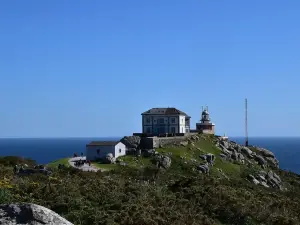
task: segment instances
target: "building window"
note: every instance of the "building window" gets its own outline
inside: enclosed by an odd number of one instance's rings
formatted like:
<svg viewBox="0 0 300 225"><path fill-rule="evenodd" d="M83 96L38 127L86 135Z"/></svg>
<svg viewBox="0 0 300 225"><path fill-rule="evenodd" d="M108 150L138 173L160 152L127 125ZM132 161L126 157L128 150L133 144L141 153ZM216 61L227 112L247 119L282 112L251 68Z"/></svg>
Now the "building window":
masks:
<svg viewBox="0 0 300 225"><path fill-rule="evenodd" d="M146 123L150 123L150 117L146 117Z"/></svg>
<svg viewBox="0 0 300 225"><path fill-rule="evenodd" d="M151 133L151 131L150 127L147 127L147 128L146 132L149 133Z"/></svg>
<svg viewBox="0 0 300 225"><path fill-rule="evenodd" d="M175 123L175 118L171 118L171 123Z"/></svg>
<svg viewBox="0 0 300 225"><path fill-rule="evenodd" d="M159 124L164 124L164 118L160 118L158 121Z"/></svg>
<svg viewBox="0 0 300 225"><path fill-rule="evenodd" d="M176 132L175 127L171 127L171 133L175 133Z"/></svg>
<svg viewBox="0 0 300 225"><path fill-rule="evenodd" d="M122 151L122 149L119 149L119 153L123 152Z"/></svg>

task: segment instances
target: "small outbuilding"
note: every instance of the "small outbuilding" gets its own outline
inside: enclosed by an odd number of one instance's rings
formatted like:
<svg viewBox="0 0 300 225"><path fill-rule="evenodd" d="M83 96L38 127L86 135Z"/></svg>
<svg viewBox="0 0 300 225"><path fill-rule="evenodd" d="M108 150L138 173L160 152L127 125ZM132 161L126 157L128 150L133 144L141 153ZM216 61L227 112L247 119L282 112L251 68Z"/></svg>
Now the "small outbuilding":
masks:
<svg viewBox="0 0 300 225"><path fill-rule="evenodd" d="M122 142L118 141L93 141L86 145L86 159L88 160L95 161L93 160L103 159L108 155L106 154L111 153L112 154L114 158L118 158L120 156L126 155L126 147Z"/></svg>

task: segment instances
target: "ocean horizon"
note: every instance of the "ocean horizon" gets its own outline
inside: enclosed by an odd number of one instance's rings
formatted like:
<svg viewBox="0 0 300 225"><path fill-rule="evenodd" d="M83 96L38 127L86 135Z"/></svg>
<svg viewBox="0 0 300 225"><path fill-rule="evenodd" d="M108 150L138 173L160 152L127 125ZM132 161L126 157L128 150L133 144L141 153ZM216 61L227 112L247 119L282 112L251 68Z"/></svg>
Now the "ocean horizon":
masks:
<svg viewBox="0 0 300 225"><path fill-rule="evenodd" d="M85 154L85 145L92 141L111 140L120 140L122 137L47 137L25 138L0 138L0 156L17 156L34 159L41 164L45 164L61 158L71 157L75 153L80 154L81 152ZM268 149L274 153L279 162L280 168L286 170L295 172L300 174L300 163L298 159L300 156L300 137L249 137L249 145L253 145ZM245 137L229 137L230 140L240 144L245 144Z"/></svg>

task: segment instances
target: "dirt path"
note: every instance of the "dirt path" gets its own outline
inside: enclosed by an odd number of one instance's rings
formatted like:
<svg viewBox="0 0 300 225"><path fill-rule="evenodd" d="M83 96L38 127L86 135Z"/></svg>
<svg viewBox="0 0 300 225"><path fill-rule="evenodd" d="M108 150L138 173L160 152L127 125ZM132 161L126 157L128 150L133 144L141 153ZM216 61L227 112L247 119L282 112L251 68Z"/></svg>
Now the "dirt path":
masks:
<svg viewBox="0 0 300 225"><path fill-rule="evenodd" d="M83 165L79 167L77 167L75 166L75 162L81 160L86 160L86 159L85 155L84 157L74 157L69 159L69 161L68 161L71 166L75 168L79 169L83 171L91 171L96 172L100 169L92 165L90 166L86 163Z"/></svg>

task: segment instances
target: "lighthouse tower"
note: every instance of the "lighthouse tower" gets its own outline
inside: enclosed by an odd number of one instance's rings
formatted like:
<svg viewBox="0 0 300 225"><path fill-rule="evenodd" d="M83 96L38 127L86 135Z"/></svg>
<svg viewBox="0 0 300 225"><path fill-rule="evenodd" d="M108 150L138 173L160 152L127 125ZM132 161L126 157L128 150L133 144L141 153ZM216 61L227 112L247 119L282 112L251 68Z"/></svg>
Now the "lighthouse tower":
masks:
<svg viewBox="0 0 300 225"><path fill-rule="evenodd" d="M208 107L206 105L206 107L204 110L202 106L202 110L200 123L196 123L196 128L197 132L208 134L214 134L215 132L215 124L212 123L210 119L210 116L208 111Z"/></svg>

